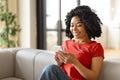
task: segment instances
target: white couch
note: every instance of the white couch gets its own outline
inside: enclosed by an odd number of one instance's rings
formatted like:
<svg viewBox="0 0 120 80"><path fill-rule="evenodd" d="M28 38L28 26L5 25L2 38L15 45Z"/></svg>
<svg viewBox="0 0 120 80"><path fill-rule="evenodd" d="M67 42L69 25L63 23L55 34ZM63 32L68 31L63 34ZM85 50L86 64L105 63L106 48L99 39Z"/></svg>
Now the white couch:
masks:
<svg viewBox="0 0 120 80"><path fill-rule="evenodd" d="M54 52L52 51L41 50L35 49L29 49L25 48L27 49L17 48L11 48L7 49L0 49L0 80L39 80L39 77L41 73L43 68L45 68L43 67L52 63L55 63L53 56ZM106 59L105 58L104 63L100 76L99 80L120 80L120 59Z"/></svg>

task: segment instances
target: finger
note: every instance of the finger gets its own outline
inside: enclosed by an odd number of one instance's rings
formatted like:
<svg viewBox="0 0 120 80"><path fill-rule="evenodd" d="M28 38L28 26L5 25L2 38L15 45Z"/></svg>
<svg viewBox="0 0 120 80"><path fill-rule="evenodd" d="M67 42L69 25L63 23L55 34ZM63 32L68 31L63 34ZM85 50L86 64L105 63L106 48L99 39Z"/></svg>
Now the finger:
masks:
<svg viewBox="0 0 120 80"><path fill-rule="evenodd" d="M58 57L61 62L64 62L65 57L62 55L60 54L62 53L58 54Z"/></svg>

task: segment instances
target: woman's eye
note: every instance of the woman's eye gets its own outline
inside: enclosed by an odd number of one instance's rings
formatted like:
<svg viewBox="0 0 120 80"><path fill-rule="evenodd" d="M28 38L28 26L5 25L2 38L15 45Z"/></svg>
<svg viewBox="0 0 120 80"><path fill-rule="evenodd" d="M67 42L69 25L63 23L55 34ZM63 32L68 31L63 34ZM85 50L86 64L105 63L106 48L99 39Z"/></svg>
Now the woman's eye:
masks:
<svg viewBox="0 0 120 80"><path fill-rule="evenodd" d="M74 25L70 25L70 27L74 27Z"/></svg>
<svg viewBox="0 0 120 80"><path fill-rule="evenodd" d="M82 26L82 24L77 24L78 27Z"/></svg>
<svg viewBox="0 0 120 80"><path fill-rule="evenodd" d="M80 23L76 24L71 24L70 27L76 27L74 26L78 27L81 27L83 25Z"/></svg>

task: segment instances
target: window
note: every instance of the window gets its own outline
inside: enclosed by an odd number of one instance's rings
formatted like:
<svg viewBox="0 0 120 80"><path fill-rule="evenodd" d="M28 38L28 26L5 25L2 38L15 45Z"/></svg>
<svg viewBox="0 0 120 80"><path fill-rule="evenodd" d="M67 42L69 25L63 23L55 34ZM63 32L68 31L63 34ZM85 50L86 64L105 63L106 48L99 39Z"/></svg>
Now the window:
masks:
<svg viewBox="0 0 120 80"><path fill-rule="evenodd" d="M49 0L43 1L45 0L41 1L43 0L40 1L38 0L37 4L40 3L39 5L41 4L42 6L36 6L40 8L37 9L40 10L39 13L37 11L39 17L40 16L44 16L43 18L45 19L41 21L39 18L40 21L38 21L38 24L41 24L39 25L38 26L38 30L41 30L37 32L40 32L38 33L39 38L38 39L38 48L46 49L51 50L52 50L54 45L61 45L64 39L66 39L65 34L65 24L64 20L67 13L68 12L73 8L77 6L78 4L79 6L80 0ZM45 12L41 13L41 11L42 10ZM41 41L40 43L41 39L43 39L42 43ZM43 23L40 22L44 21L43 22ZM41 36L39 36L39 35L41 34Z"/></svg>
<svg viewBox="0 0 120 80"><path fill-rule="evenodd" d="M47 49L51 50L53 45L61 45L64 39L66 39L65 34L65 24L64 22L65 16L69 10L70 11L73 8L78 5L88 5L95 10L98 15L102 21L103 23L102 29L103 33L102 37L96 40L101 42L104 48L120 48L120 29L119 25L120 20L119 16L120 18L119 12L120 14L119 7L119 0L101 0L96 2L95 0L40 0L40 1L38 0L37 5L38 3L38 16L37 18L39 19L37 23L38 23L38 42L38 48ZM114 38L113 39L113 35L117 36L118 39ZM103 6L100 5L105 5L105 7Z"/></svg>

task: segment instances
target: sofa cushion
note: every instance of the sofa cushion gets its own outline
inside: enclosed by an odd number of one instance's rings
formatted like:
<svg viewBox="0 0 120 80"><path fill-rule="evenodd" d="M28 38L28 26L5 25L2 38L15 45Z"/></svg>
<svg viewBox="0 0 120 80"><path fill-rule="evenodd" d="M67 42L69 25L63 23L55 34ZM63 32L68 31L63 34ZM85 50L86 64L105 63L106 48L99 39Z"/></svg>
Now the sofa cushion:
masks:
<svg viewBox="0 0 120 80"><path fill-rule="evenodd" d="M25 49L18 51L16 55L16 70L15 71L16 75L14 76L22 78L25 80L34 80L34 71L35 57L40 51L41 50L31 49Z"/></svg>
<svg viewBox="0 0 120 80"><path fill-rule="evenodd" d="M35 71L34 69L35 73L35 79L33 80L39 80L39 78L44 67L47 65L55 63L54 57L53 56L53 52L49 51L42 51L36 56L35 61Z"/></svg>
<svg viewBox="0 0 120 80"><path fill-rule="evenodd" d="M13 77L9 77L9 78L0 79L1 80L24 80L22 79L21 79Z"/></svg>

